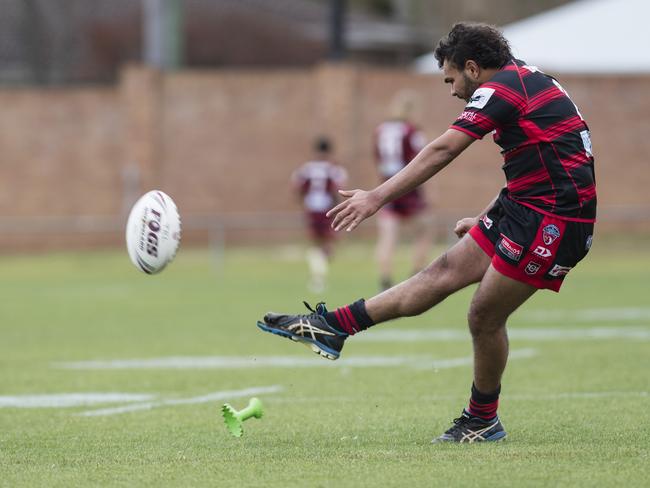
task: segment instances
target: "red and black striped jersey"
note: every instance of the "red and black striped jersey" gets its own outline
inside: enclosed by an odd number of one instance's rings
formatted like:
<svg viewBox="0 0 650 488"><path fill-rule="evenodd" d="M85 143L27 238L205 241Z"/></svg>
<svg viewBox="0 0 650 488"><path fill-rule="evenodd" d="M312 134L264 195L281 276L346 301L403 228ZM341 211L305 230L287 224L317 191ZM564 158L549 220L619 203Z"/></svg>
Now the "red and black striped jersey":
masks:
<svg viewBox="0 0 650 488"><path fill-rule="evenodd" d="M519 60L513 60L477 89L463 111L451 127L478 139L490 132L494 132L494 141L501 147L504 160L503 168L506 177L508 198L542 213L546 213L570 220L594 222L596 215L596 193L594 167L589 129L576 106L562 87L554 78Z"/></svg>

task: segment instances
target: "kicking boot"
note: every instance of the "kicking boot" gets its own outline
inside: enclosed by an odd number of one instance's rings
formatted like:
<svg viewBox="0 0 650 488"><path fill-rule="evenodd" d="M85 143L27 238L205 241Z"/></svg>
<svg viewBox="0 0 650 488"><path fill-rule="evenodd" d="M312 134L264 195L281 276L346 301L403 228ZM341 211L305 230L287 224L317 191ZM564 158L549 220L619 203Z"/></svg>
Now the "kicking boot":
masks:
<svg viewBox="0 0 650 488"><path fill-rule="evenodd" d="M464 443L468 443L488 441L496 441L506 438L506 433L497 415L493 420L484 420L478 417L472 416L464 409L461 416L453 421L454 425L443 434L437 438L433 439L432 443L452 442Z"/></svg>
<svg viewBox="0 0 650 488"><path fill-rule="evenodd" d="M328 313L324 303L318 303L315 311L307 303L303 302L312 313L293 315L269 312L264 316L263 321L258 321L257 325L261 330L285 337L304 344L314 352L330 360L338 359L345 340L349 335L332 327L325 320L324 314Z"/></svg>

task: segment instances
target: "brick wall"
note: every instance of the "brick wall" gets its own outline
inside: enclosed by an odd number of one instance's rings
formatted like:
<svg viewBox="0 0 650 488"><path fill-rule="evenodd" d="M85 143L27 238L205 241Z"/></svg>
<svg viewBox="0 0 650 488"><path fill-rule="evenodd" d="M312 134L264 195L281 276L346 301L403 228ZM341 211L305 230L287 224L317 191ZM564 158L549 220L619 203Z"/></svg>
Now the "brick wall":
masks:
<svg viewBox="0 0 650 488"><path fill-rule="evenodd" d="M371 148L372 128L385 117L392 94L406 88L417 94L420 103L416 116L429 138L444 131L462 108L462 103L451 97L439 77L343 65L324 65L312 70L252 71L192 71L162 74L135 66L127 67L115 88L39 89L0 89L0 247L20 247L25 234L44 232L49 224L34 218L96 216L115 220L113 226L69 225L53 243L65 242L66 236L78 245L116 242L125 209L139 193L158 186L176 199L183 216L248 214L280 215L298 211L299 207L286 182L293 168L309 157L313 136L323 133L333 136L338 160L349 168L352 186L366 188L376 183ZM590 124L594 143L603 229L627 213L647 226L650 203L650 96L650 77L607 77L559 76ZM487 138L473 146L425 188L438 211L454 216L481 209L503 184L498 147ZM136 169L139 177L135 184L125 177Z"/></svg>

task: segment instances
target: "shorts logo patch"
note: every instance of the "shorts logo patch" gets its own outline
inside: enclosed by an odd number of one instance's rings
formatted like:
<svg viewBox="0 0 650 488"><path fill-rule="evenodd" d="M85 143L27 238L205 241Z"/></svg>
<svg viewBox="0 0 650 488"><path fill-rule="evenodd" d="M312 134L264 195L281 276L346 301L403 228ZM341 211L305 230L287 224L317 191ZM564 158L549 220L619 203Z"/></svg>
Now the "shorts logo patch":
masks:
<svg viewBox="0 0 650 488"><path fill-rule="evenodd" d="M539 245L533 250L533 253L541 257L542 258L546 258L551 257L552 253L549 249Z"/></svg>
<svg viewBox="0 0 650 488"><path fill-rule="evenodd" d="M560 277L566 275L572 268L573 267L562 266L557 264L547 273L551 276L556 277Z"/></svg>
<svg viewBox="0 0 650 488"><path fill-rule="evenodd" d="M492 88L478 88L473 94L465 108L475 108L480 109L484 108L487 103L496 90Z"/></svg>
<svg viewBox="0 0 650 488"><path fill-rule="evenodd" d="M546 245L551 245L560 235L560 230L556 225L550 224L543 227L543 240Z"/></svg>
<svg viewBox="0 0 650 488"><path fill-rule="evenodd" d="M498 248L509 258L514 261L519 261L521 258L523 250L523 246L520 245L511 240L507 237L501 233L501 240L499 243Z"/></svg>
<svg viewBox="0 0 650 488"><path fill-rule="evenodd" d="M592 244L593 236L594 235L589 235L586 240L585 246L585 250L588 251L590 250Z"/></svg>
<svg viewBox="0 0 650 488"><path fill-rule="evenodd" d="M537 273L540 269L541 268L541 264L531 261L526 265L525 269L525 273L529 275L533 275Z"/></svg>
<svg viewBox="0 0 650 488"><path fill-rule="evenodd" d="M493 220L488 217L486 216L488 215L484 215L481 220L487 229L489 229L491 228L493 224Z"/></svg>

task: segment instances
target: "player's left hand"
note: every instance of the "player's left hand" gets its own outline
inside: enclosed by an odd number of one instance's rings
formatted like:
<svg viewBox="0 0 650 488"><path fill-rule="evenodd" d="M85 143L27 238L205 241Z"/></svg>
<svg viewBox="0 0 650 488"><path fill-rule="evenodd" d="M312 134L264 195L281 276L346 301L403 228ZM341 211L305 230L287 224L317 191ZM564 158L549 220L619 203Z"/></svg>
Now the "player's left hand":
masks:
<svg viewBox="0 0 650 488"><path fill-rule="evenodd" d="M478 224L480 218L476 217L468 217L462 219L457 222L454 231L458 238L462 238L471 228Z"/></svg>
<svg viewBox="0 0 650 488"><path fill-rule="evenodd" d="M378 197L371 191L367 191L357 189L353 190L339 190L339 193L347 199L337 205L326 214L329 218L333 218L331 226L336 231L343 229L349 232L355 229L362 221L376 213L380 207L380 202Z"/></svg>

